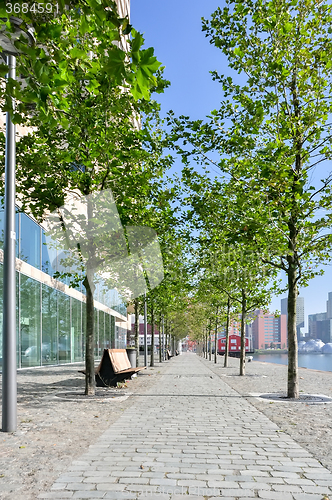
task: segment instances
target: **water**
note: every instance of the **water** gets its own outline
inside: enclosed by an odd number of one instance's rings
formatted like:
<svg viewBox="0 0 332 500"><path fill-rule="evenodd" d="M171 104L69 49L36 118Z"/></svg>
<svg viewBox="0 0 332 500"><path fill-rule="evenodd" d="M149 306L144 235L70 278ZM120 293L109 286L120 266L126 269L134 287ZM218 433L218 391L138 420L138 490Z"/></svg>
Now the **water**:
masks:
<svg viewBox="0 0 332 500"><path fill-rule="evenodd" d="M332 354L322 354L318 353L302 354L298 353L298 366L301 367L323 371L332 371ZM270 354L254 354L253 357L254 360L273 363L288 365L288 357L287 353L272 353Z"/></svg>

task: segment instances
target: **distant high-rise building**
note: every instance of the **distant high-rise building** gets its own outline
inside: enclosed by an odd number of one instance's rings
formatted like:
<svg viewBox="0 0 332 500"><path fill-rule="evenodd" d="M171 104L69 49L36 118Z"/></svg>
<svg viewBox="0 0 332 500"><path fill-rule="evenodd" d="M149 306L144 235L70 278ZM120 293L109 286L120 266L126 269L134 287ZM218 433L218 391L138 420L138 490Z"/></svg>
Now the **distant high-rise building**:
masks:
<svg viewBox="0 0 332 500"><path fill-rule="evenodd" d="M273 347L282 348L287 348L287 324L286 315L282 314L278 317L268 313L266 315L262 310L257 310L255 313L256 317L251 325L252 339L254 349L264 349Z"/></svg>
<svg viewBox="0 0 332 500"><path fill-rule="evenodd" d="M322 313L313 314L308 316L309 336L312 339L321 339L324 343L328 343L332 342L332 319L327 317L327 313L326 312Z"/></svg>
<svg viewBox="0 0 332 500"><path fill-rule="evenodd" d="M300 328L304 328L304 317L305 319L304 310L304 298L302 297L297 297L296 310L296 321L297 337L299 341L303 336ZM281 300L281 314L286 314L284 315L288 316L288 303L287 305L288 299L286 298L282 299Z"/></svg>
<svg viewBox="0 0 332 500"><path fill-rule="evenodd" d="M332 292L329 292L328 295L328 299L326 304L327 306L327 318L325 319L332 319Z"/></svg>

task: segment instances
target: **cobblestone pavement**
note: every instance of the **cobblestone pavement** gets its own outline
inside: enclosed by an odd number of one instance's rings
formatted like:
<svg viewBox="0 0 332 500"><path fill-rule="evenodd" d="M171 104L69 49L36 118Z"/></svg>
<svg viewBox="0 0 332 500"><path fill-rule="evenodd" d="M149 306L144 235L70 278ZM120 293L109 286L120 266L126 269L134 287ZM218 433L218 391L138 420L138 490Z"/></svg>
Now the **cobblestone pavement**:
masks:
<svg viewBox="0 0 332 500"><path fill-rule="evenodd" d="M220 498L227 500L254 498L292 500L322 500L325 496L332 499L332 473L324 467L288 435L216 375L196 356L191 353L174 358L156 384L144 394L134 394L135 403L123 413L85 454L77 460L58 478L49 491L38 495L39 499L138 499L143 500L170 499L202 500Z"/></svg>

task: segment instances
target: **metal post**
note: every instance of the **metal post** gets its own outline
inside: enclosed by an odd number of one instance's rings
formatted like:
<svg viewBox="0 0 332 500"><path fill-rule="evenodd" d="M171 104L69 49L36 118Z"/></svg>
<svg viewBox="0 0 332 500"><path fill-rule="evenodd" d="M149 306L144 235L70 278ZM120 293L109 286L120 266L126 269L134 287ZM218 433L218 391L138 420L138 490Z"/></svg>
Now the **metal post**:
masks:
<svg viewBox="0 0 332 500"><path fill-rule="evenodd" d="M16 276L15 263L16 251L15 246L16 242L15 221L15 126L12 122L9 112L6 113L6 144L5 167L5 210L4 243L3 282L3 347L2 358L3 362L2 371L2 431L7 432L12 432L16 431L17 425L17 414L16 345ZM12 55L8 55L7 62L9 69L8 78L15 79L16 58Z"/></svg>
<svg viewBox="0 0 332 500"><path fill-rule="evenodd" d="M165 345L164 328L164 315L162 315L162 361L165 361Z"/></svg>
<svg viewBox="0 0 332 500"><path fill-rule="evenodd" d="M146 292L144 295L144 366L147 366L148 362L148 358L147 353L148 355L147 348L147 307Z"/></svg>

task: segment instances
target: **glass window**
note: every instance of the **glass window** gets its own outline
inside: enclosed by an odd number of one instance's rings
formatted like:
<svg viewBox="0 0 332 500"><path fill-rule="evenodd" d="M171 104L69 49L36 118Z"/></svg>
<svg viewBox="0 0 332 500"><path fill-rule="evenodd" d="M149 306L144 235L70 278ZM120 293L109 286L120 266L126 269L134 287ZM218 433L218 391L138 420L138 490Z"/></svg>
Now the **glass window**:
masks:
<svg viewBox="0 0 332 500"><path fill-rule="evenodd" d="M105 313L105 320L104 318L105 323L105 327L104 344L104 348L109 349L111 348L111 325L110 320L111 318L109 314Z"/></svg>
<svg viewBox="0 0 332 500"><path fill-rule="evenodd" d="M105 342L105 314L103 311L99 311L99 326L98 330L99 340L99 355L100 357L103 352L103 351L106 347Z"/></svg>
<svg viewBox="0 0 332 500"><path fill-rule="evenodd" d="M61 292L58 292L58 325L59 339L58 350L59 362L62 363L70 362L71 360L70 330L70 297Z"/></svg>
<svg viewBox="0 0 332 500"><path fill-rule="evenodd" d="M82 359L85 360L85 355L86 347L85 343L86 337L86 303L84 302L82 302L82 335L84 340L81 341L84 343L83 351L83 355Z"/></svg>
<svg viewBox="0 0 332 500"><path fill-rule="evenodd" d="M42 271L52 276L54 275L57 259L57 251L54 241L50 237L46 236L45 232L42 230Z"/></svg>
<svg viewBox="0 0 332 500"><path fill-rule="evenodd" d="M117 348L122 349L126 347L127 334L127 330L121 327L117 326L115 326L115 348Z"/></svg>
<svg viewBox="0 0 332 500"><path fill-rule="evenodd" d="M2 349L3 331L3 266L4 265L0 264L0 354L1 366L2 364Z"/></svg>
<svg viewBox="0 0 332 500"><path fill-rule="evenodd" d="M41 287L40 283L22 274L20 275L20 299L19 303L20 307L20 328L21 350L21 367L41 365Z"/></svg>
<svg viewBox="0 0 332 500"><path fill-rule="evenodd" d="M18 315L19 307L19 274L20 273L16 272L16 344L17 348L16 357L17 366L20 367L20 350L19 329L19 313ZM0 366L2 366L2 352L3 330L3 266L0 262Z"/></svg>
<svg viewBox="0 0 332 500"><path fill-rule="evenodd" d="M94 339L95 345L94 352L95 356L99 356L99 334L98 336L99 330L99 311L96 309L94 309Z"/></svg>
<svg viewBox="0 0 332 500"><path fill-rule="evenodd" d="M41 247L41 230L40 226L27 216L23 212L20 215L20 237L19 258L22 260L39 269L41 268L41 257L40 253Z"/></svg>
<svg viewBox="0 0 332 500"><path fill-rule="evenodd" d="M57 321L57 296L59 292L56 290L46 285L42 285L42 364L54 364L58 363L58 344Z"/></svg>
<svg viewBox="0 0 332 500"><path fill-rule="evenodd" d="M73 298L71 299L72 305L72 311L71 334L71 338L72 360L75 361L80 361L83 359L84 345L84 338L82 332L82 319L81 302Z"/></svg>
<svg viewBox="0 0 332 500"><path fill-rule="evenodd" d="M4 241L4 208L2 204L0 204L0 248L3 249ZM16 230L17 232L17 229Z"/></svg>

